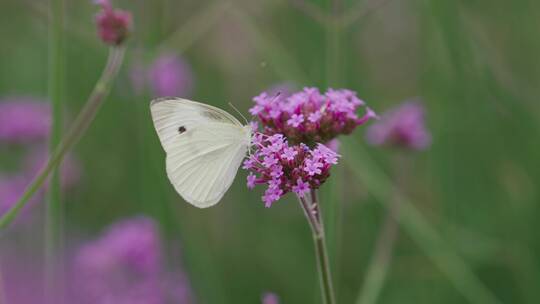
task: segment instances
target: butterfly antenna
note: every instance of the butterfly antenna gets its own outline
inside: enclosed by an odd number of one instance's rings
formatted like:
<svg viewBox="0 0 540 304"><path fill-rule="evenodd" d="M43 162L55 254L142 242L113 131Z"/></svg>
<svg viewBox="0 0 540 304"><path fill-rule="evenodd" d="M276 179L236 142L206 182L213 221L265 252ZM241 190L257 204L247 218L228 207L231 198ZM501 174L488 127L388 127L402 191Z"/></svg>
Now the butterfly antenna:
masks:
<svg viewBox="0 0 540 304"><path fill-rule="evenodd" d="M233 108L244 120L246 124L246 125L250 123L248 121L245 117L231 102L227 103L230 104L228 105L232 107L230 108Z"/></svg>
<svg viewBox="0 0 540 304"><path fill-rule="evenodd" d="M278 91L274 96L274 97L272 101L273 102L281 95L281 91Z"/></svg>

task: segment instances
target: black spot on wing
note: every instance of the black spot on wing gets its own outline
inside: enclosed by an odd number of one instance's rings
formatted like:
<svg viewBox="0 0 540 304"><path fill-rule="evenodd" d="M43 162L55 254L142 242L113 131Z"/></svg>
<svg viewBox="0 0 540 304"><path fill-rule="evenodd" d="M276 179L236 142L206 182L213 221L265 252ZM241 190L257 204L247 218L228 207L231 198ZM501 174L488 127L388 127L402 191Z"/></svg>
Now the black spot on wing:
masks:
<svg viewBox="0 0 540 304"><path fill-rule="evenodd" d="M178 129L179 134L184 134L182 133L186 132L187 129L183 126L180 126Z"/></svg>

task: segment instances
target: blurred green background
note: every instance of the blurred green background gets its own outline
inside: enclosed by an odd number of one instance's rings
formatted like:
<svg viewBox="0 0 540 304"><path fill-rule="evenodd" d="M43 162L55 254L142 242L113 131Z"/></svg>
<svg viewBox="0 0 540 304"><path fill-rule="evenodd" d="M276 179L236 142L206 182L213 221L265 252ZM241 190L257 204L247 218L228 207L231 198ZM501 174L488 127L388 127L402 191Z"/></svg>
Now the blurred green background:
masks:
<svg viewBox="0 0 540 304"><path fill-rule="evenodd" d="M466 298L446 272L427 255L452 250L501 303L540 303L539 181L540 177L539 103L540 87L540 2L531 0L452 1L392 0L338 1L298 1L188 1L158 0L154 1L115 1L115 6L134 12L134 25L124 66L104 107L74 152L83 167L81 185L64 197L66 212L66 233L94 236L115 220L144 213L157 219L169 246L181 245L182 260L200 303L257 303L261 293L272 290L286 303L319 303L320 295L310 232L297 202L290 194L267 210L261 201L262 190L247 191L243 169L221 203L213 208L199 210L182 201L166 178L163 152L152 126L149 111L150 93L136 93L130 81L130 70L141 61L146 64L165 53L180 55L192 67L194 90L188 97L227 109L230 101L246 115L252 97L276 84L287 83L297 87L310 86L352 89L378 113L410 97L422 96L434 144L426 151L408 155L409 166L402 191L443 241L422 247L411 229L401 231L380 303L466 303ZM339 303L353 303L361 286L385 212L381 199L393 175L393 159L398 152L364 146L365 127L360 127L343 142L342 159L330 182L322 187L323 211L337 210L337 214L327 222L334 278ZM26 0L4 0L0 1L0 96L28 95L47 98L47 2ZM66 1L65 110L69 122L84 104L102 69L108 52L95 34L94 15L97 10L90 1ZM180 256L171 249L169 259L173 264Z"/></svg>

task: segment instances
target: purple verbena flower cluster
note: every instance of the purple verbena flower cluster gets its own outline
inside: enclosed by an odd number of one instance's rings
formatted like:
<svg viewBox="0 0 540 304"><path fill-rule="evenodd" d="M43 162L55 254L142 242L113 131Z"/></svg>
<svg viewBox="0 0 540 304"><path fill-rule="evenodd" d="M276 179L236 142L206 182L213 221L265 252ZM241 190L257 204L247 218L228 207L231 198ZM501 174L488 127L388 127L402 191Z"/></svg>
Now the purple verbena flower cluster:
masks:
<svg viewBox="0 0 540 304"><path fill-rule="evenodd" d="M195 303L189 279L180 267L166 265L161 249L161 240L155 223L148 218L138 217L115 222L99 239L84 242L80 245L63 253L71 262L61 269L66 275L66 281L50 284L56 279L43 275L43 260L38 257L39 250L35 250L35 246L20 246L21 241L28 242L33 240L31 233L17 234L15 238L4 240L0 245L0 288L0 303L30 304L38 303L49 304L58 303L58 301L47 301L43 296L45 286L60 287L56 292L66 297L62 303L91 304L191 304Z"/></svg>
<svg viewBox="0 0 540 304"><path fill-rule="evenodd" d="M385 145L416 150L422 150L427 148L431 142L431 136L425 125L424 113L425 115L424 107L418 102L406 102L383 114L380 121L370 126L367 132L367 141L373 145Z"/></svg>
<svg viewBox="0 0 540 304"><path fill-rule="evenodd" d="M95 3L101 7L103 10L96 15L96 21L99 36L104 43L115 46L122 44L128 36L132 27L132 16L130 12L114 9L113 8L109 0L96 0Z"/></svg>
<svg viewBox="0 0 540 304"><path fill-rule="evenodd" d="M81 299L82 303L115 303L120 304L127 303L162 304L167 302L186 304L191 303L187 291L185 277L169 277L164 270L164 266L159 235L156 225L151 219L141 217L122 221L111 226L102 237L81 247L76 255L73 268L77 283L76 290ZM174 288L181 288L177 291L167 290L175 281L178 285Z"/></svg>
<svg viewBox="0 0 540 304"><path fill-rule="evenodd" d="M152 221L142 218L124 221L113 225L101 238L86 244L81 248L75 258L74 268L77 276L79 291L88 303L159 303L159 275L161 251L156 228Z"/></svg>
<svg viewBox="0 0 540 304"><path fill-rule="evenodd" d="M276 134L269 136L260 133L256 133L253 137L253 144L256 148L254 154L250 155L244 162L243 168L251 171L247 178L247 185L250 189L259 184L267 184L268 187L262 198L266 207L269 207L282 196L291 191L302 197L312 189L318 189L325 181L329 176L331 166L337 164L339 155L322 144L318 144L313 149L302 143L290 146L284 136L280 134Z"/></svg>
<svg viewBox="0 0 540 304"><path fill-rule="evenodd" d="M341 134L349 134L359 125L363 124L371 118L377 117L371 109L366 108L366 113L360 117L356 113L359 107L365 106L364 102L357 97L355 92L343 89L338 90L330 89L322 95L317 88L304 88L304 90L285 97L278 95L272 96L265 92L253 98L255 105L250 109L250 113L259 119L263 127L263 133L268 135L283 134L291 143L296 144L303 143L313 147L317 143L326 143Z"/></svg>
<svg viewBox="0 0 540 304"><path fill-rule="evenodd" d="M45 285L43 281L43 264L39 262L43 260L32 254L27 253L20 244L22 238L25 234L18 234L13 240L9 238L4 238L0 247L0 286L3 290L0 290L0 303L35 304L33 303L53 304L49 301L45 301L43 294Z"/></svg>

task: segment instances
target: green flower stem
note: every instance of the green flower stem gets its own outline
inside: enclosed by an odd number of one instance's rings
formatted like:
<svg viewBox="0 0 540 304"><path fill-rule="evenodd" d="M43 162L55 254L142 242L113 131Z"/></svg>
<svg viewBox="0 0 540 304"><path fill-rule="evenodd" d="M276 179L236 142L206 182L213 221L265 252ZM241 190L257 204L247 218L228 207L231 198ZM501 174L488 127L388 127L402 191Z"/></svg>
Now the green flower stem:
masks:
<svg viewBox="0 0 540 304"><path fill-rule="evenodd" d="M314 242L317 263L322 295L323 304L335 304L335 299L334 294L328 254L325 242L324 231L324 227L318 201L316 190L312 190L309 199L306 197L298 197L300 204L312 231Z"/></svg>
<svg viewBox="0 0 540 304"><path fill-rule="evenodd" d="M49 153L52 154L61 141L63 119L62 114L64 79L64 51L65 47L64 42L64 0L50 0L51 10L49 48L49 99L51 103L52 117L49 146ZM61 201L61 197L59 167L52 169L51 178L49 182L48 197L46 204L45 233L45 274L47 278L46 295L49 300L59 299L53 295L53 290L60 294L59 288L62 284L63 279L61 275L62 271L60 265L63 242L63 211Z"/></svg>
<svg viewBox="0 0 540 304"><path fill-rule="evenodd" d="M403 194L400 194L401 203L398 221L400 225L433 262L447 277L459 292L471 303L501 303L483 283L448 243L444 241L440 235L430 224L426 219ZM372 195L389 209L392 201L392 190L397 191L386 174L378 167L376 163L359 143L349 139L343 141L343 154L352 157L346 159L353 168L360 168L352 171Z"/></svg>
<svg viewBox="0 0 540 304"><path fill-rule="evenodd" d="M21 210L33 196L43 185L51 173L61 162L66 153L74 146L86 131L94 119L103 102L122 63L125 51L124 47L113 47L110 51L107 64L100 78L94 88L84 107L78 115L73 124L55 151L50 157L47 163L39 172L32 182L26 189L22 196L13 207L0 218L0 232L4 231L17 216Z"/></svg>

